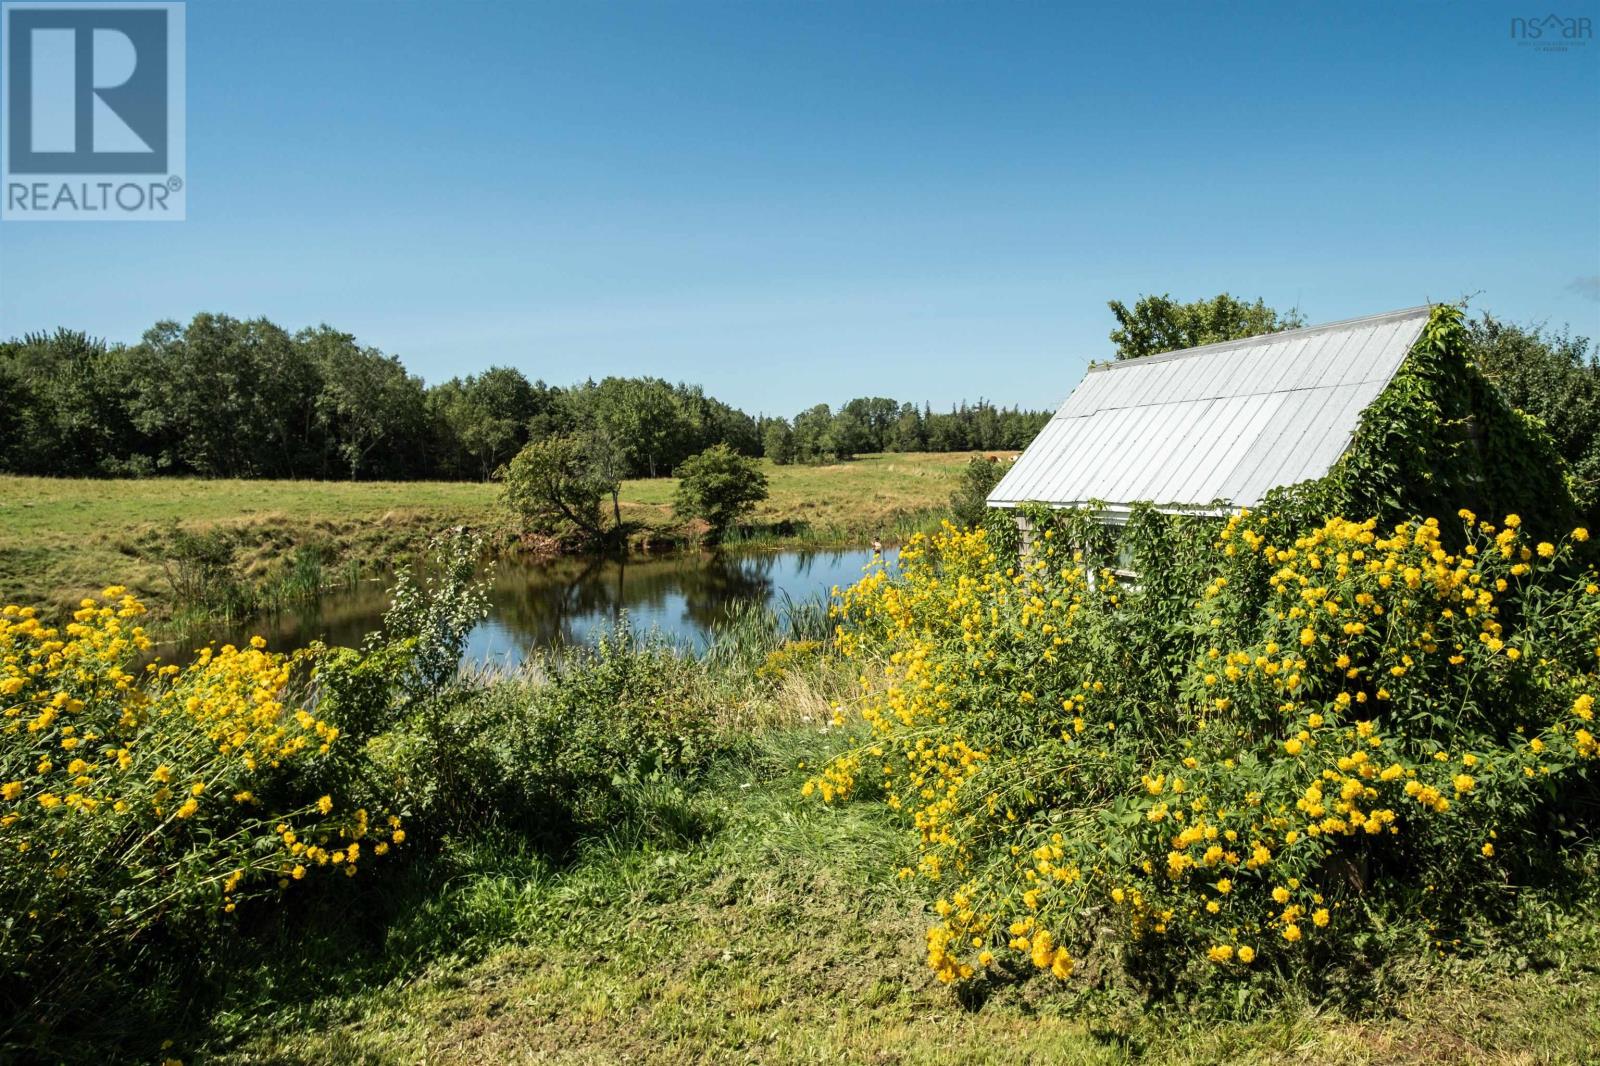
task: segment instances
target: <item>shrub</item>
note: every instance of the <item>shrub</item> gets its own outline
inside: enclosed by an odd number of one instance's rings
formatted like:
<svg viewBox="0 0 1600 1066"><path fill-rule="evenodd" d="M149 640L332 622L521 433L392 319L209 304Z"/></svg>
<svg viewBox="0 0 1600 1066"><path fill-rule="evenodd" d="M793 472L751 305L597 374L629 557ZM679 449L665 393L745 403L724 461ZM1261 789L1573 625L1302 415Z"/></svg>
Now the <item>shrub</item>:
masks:
<svg viewBox="0 0 1600 1066"><path fill-rule="evenodd" d="M718 444L685 461L675 473L679 480L673 508L680 517L704 520L708 524L710 539L717 540L738 519L752 510L755 504L768 497L767 480L757 461L740 455L724 444Z"/></svg>
<svg viewBox="0 0 1600 1066"><path fill-rule="evenodd" d="M977 526L983 522L987 513L987 497L1003 477L1006 467L998 461L979 456L971 458L962 469L960 488L951 496L950 507L955 524L965 526Z"/></svg>
<svg viewBox="0 0 1600 1066"><path fill-rule="evenodd" d="M287 657L266 652L259 638L246 648L203 649L188 667L152 664L136 675L129 664L152 645L138 622L146 609L116 586L83 605L60 629L43 622L30 608L0 608L0 898L7 921L0 925L0 965L10 977L0 997L15 1015L44 1023L43 1004L70 1001L98 983L109 963L131 956L163 932L191 932L222 919L248 898L280 898L304 880L353 875L405 839L401 823L345 775L342 729L326 714L293 709L289 695L294 672L313 665L311 655Z"/></svg>
<svg viewBox="0 0 1600 1066"><path fill-rule="evenodd" d="M713 699L701 665L659 640L639 640L624 623L591 648L579 647L547 656L518 676L462 693L448 707L436 732L401 730L383 739L395 754L396 778L406 781L418 807L424 794L445 794L424 806L432 810L447 802L450 818L438 831L465 831L493 822L515 828L550 848L563 848L577 833L607 828L628 815L632 787L644 782L695 777L721 748L713 727Z"/></svg>
<svg viewBox="0 0 1600 1066"><path fill-rule="evenodd" d="M1600 582L1577 561L1586 530L1550 544L1524 535L1514 515L1497 528L1464 512L1454 552L1436 520L1379 528L1334 517L1304 535L1284 537L1276 516L1242 512L1218 527L1176 519L1170 536L1130 532L1140 586L1083 559L1109 556L1108 545L1044 530L1030 555L1009 565L982 531L947 530L902 549L900 575L870 574L837 604L839 646L862 666L859 711L871 738L827 764L804 788L831 803L878 793L917 837L920 860L900 875L924 878L938 891L927 962L945 982L1038 967L1066 980L1086 955L1102 977L1120 970L1150 992L1317 973L1326 992L1332 967L1370 966L1398 945L1454 952L1518 944L1517 916L1585 856L1552 844L1585 841L1592 831L1595 703L1600 696Z"/></svg>

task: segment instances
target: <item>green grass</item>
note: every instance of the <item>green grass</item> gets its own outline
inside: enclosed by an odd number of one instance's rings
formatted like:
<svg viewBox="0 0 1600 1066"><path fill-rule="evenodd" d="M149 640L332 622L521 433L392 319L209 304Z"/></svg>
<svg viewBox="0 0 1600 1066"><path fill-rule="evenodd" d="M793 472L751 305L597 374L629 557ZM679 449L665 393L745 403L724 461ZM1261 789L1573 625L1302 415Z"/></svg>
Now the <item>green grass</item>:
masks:
<svg viewBox="0 0 1600 1066"><path fill-rule="evenodd" d="M758 527L788 523L804 527L813 536L853 535L856 539L867 538L909 516L916 517L945 506L959 485L962 467L975 455L992 454L1011 456L1016 453L957 452L865 455L849 462L815 466L804 465L776 466L763 461L763 468L769 479L770 499L758 505L749 522ZM623 495L624 518L662 525L671 521L671 505L677 482L671 478L626 482Z"/></svg>
<svg viewBox="0 0 1600 1066"><path fill-rule="evenodd" d="M715 827L703 840L665 844L636 833L591 841L576 863L562 870L515 860L457 875L412 925L444 924L430 936L451 951L426 963L398 964L375 986L369 971L327 993L225 1014L207 1049L221 1063L711 1062L880 1063L1581 1063L1600 1045L1600 953L1592 926L1580 936L1579 961L1559 972L1494 975L1468 967L1421 974L1404 997L1355 1019L1294 1003L1249 1024L1198 1020L1171 1006L1157 1011L1036 980L999 987L985 1000L964 1001L934 980L920 957L925 905L914 890L891 877L907 843L877 805L858 803L835 811L799 799L800 762L815 763L828 742L809 729L770 735L753 759L724 767L704 789L674 801L694 808L695 821ZM403 924L390 935L392 954L424 940Z"/></svg>
<svg viewBox="0 0 1600 1066"><path fill-rule="evenodd" d="M170 589L160 566L143 555L154 537L170 522L197 530L221 527L236 533L244 578L258 582L277 571L295 545L317 544L329 551L331 571L353 559L372 570L414 553L437 529L461 523L499 531L506 522L497 505L498 486L477 483L395 482L374 483L173 479L105 480L0 477L0 601L63 608L111 583L127 585L160 611L169 608ZM772 494L752 518L759 531L788 522L789 533L760 538L771 545L861 541L879 533L890 535L911 516L920 516L947 503L970 452L868 456L831 466L766 466ZM671 527L674 478L625 482L623 497L624 519L660 529Z"/></svg>
<svg viewBox="0 0 1600 1066"><path fill-rule="evenodd" d="M495 493L491 486L466 483L360 483L178 479L104 480L0 477L0 601L61 607L112 583L124 584L160 607L171 593L159 564L141 556L142 548L170 522L195 530L223 527L237 532L243 545L239 558L246 577L259 579L280 565L297 544L325 544L337 558L387 559L416 549L433 530L459 523L482 523L491 512Z"/></svg>

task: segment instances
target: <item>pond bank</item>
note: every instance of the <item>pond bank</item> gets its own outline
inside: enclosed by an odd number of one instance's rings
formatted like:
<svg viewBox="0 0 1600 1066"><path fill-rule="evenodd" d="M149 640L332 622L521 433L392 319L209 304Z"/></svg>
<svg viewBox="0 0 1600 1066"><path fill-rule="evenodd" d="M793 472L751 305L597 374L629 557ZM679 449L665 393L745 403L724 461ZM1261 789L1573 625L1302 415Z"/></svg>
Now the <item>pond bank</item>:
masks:
<svg viewBox="0 0 1600 1066"><path fill-rule="evenodd" d="M854 584L877 557L870 548L826 550L757 550L690 551L651 556L526 558L504 557L486 565L481 575L488 583L490 616L472 631L463 661L498 668L516 667L531 650L573 644L588 644L626 619L637 634L657 633L674 644L696 652L704 650L716 628L749 606L767 606L780 612L826 601L833 587ZM166 661L184 661L192 648L213 640L238 644L259 634L271 650L289 652L318 640L333 646L357 646L380 625L389 602L386 582L374 580L329 590L303 604L242 621L202 624L167 633L158 651ZM882 558L892 566L898 551L890 547Z"/></svg>
<svg viewBox="0 0 1600 1066"><path fill-rule="evenodd" d="M469 525L509 550L512 538L494 484L423 482L314 482L175 479L109 480L0 477L0 601L37 606L59 614L111 583L127 586L150 606L154 620L172 616L176 605L170 565L163 566L162 541L174 528L197 534L218 533L230 543L234 578L247 589L262 589L284 575L295 550L316 551L330 583L344 584L351 565L359 576L376 576L417 555L432 534L450 526ZM961 468L976 452L871 455L827 466L764 466L772 494L751 516L749 531L731 537L732 544L774 549L836 547L867 544L875 534L890 543L919 527L935 523L960 481ZM675 526L670 507L676 479L660 478L624 482L623 519L670 541Z"/></svg>

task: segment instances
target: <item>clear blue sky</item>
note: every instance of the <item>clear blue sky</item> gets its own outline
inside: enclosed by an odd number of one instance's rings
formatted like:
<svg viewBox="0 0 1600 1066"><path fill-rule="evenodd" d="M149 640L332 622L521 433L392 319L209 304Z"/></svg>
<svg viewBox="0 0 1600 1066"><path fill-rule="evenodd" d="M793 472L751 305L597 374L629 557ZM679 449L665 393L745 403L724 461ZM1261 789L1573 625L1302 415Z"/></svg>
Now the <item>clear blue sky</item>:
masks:
<svg viewBox="0 0 1600 1066"><path fill-rule="evenodd" d="M188 221L180 224L6 224L0 227L0 335L67 326L130 342L154 321L211 310L298 326L327 321L397 355L430 382L502 363L557 384L615 373L694 381L746 410L782 413L867 393L945 404L964 398L1053 407L1090 360L1108 355L1106 299L1166 291L1187 299L1225 290L1328 320L1476 293L1475 304L1517 321L1561 324L1600 337L1600 39L1563 55L1518 48L1507 23L1525 4L1419 3L1088 5L1025 3L415 3L192 0L188 6ZM1561 0L1559 12L1600 19L1600 4Z"/></svg>

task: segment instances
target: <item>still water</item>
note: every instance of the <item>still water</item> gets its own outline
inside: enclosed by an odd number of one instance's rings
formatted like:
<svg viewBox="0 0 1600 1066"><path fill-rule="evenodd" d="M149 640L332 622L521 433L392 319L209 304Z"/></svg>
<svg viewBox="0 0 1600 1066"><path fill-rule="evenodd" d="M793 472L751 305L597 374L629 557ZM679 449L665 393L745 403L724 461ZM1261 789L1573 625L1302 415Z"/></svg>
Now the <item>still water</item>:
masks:
<svg viewBox="0 0 1600 1066"><path fill-rule="evenodd" d="M512 559L499 561L490 572L490 615L470 633L465 661L505 666L516 666L529 650L565 643L589 643L626 613L636 632L658 631L678 645L702 651L712 628L740 605L755 602L781 608L786 601L805 602L857 581L874 557L869 549L825 551L686 553L635 559L566 559L536 563ZM273 650L288 651L319 640L331 645L357 646L380 625L388 604L385 582L368 582L351 589L326 593L314 604L256 621L244 635L262 635ZM177 646L160 649L164 658L186 659ZM884 555L892 567L897 552L889 548ZM213 637L240 640L237 632Z"/></svg>

